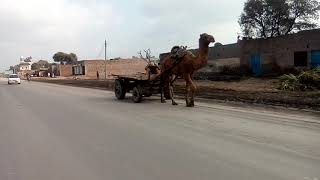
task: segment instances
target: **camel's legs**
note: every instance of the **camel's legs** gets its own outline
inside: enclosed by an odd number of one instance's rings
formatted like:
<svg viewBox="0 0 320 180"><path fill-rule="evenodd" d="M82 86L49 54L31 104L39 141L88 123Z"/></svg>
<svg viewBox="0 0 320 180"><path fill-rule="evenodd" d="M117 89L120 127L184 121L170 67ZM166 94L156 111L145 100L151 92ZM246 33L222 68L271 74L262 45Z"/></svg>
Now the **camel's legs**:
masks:
<svg viewBox="0 0 320 180"><path fill-rule="evenodd" d="M164 95L165 91L164 93L165 87L164 88L165 84L165 78L163 75L159 78L162 78L159 80L161 81L160 84L161 91L160 89L161 93L160 91L161 95L161 103L166 103L165 98L164 100Z"/></svg>
<svg viewBox="0 0 320 180"><path fill-rule="evenodd" d="M163 95L164 97L164 87L161 87L161 103L166 103L166 100L165 102Z"/></svg>
<svg viewBox="0 0 320 180"><path fill-rule="evenodd" d="M189 74L184 74L184 76L183 76L186 82L186 97L185 95L186 102L186 106L189 107L190 107L190 97L191 83L191 79Z"/></svg>
<svg viewBox="0 0 320 180"><path fill-rule="evenodd" d="M176 79L178 77L174 75L170 78L174 80L171 81L170 79L169 88L170 97L172 101L172 105L178 105L174 99L174 92L173 87L173 83Z"/></svg>
<svg viewBox="0 0 320 180"><path fill-rule="evenodd" d="M196 89L196 87L193 81L192 80L191 76L190 74L186 74L185 73L184 78L186 82L186 103L187 107L193 107L194 105L194 93Z"/></svg>
<svg viewBox="0 0 320 180"><path fill-rule="evenodd" d="M191 90L190 105L192 107L194 107L194 95L196 90L196 86L192 80L191 83Z"/></svg>
<svg viewBox="0 0 320 180"><path fill-rule="evenodd" d="M189 107L190 105L190 97L189 99L190 95L190 83L188 82L186 82L186 97L185 95L186 102L186 106Z"/></svg>
<svg viewBox="0 0 320 180"><path fill-rule="evenodd" d="M171 83L169 87L170 89L170 96L172 101L172 105L178 105L178 102L177 104L175 100L174 99L174 95L173 86Z"/></svg>

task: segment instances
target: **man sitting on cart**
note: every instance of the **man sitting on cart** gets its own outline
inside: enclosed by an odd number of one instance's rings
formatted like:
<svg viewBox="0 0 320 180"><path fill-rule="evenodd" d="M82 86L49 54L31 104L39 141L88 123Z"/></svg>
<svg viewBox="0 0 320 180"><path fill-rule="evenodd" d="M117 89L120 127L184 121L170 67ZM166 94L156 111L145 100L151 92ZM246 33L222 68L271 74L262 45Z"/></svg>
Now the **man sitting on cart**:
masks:
<svg viewBox="0 0 320 180"><path fill-rule="evenodd" d="M146 70L146 74L148 78L148 80L154 81L153 80L157 79L157 78L160 74L161 72L159 66L154 62L152 62L148 64L145 69Z"/></svg>

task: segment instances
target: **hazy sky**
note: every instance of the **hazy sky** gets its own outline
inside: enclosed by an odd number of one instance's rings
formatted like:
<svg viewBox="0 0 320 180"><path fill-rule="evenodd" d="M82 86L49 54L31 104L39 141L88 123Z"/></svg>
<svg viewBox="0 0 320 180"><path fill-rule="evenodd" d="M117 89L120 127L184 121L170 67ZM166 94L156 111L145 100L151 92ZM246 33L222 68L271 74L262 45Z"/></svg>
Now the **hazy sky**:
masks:
<svg viewBox="0 0 320 180"><path fill-rule="evenodd" d="M235 42L240 28L237 22L243 7L244 0L121 0L1 0L0 13L0 51L1 55L0 64L0 70L18 63L20 56L32 56L35 60L43 59L51 61L54 53L59 51L76 53L80 59L90 59L103 58L103 42L106 37L108 41L108 58L115 57L130 57L136 55L139 50L150 48L157 57L159 53L169 51L173 45L197 46L199 35L204 32L214 35L217 41L225 44Z"/></svg>

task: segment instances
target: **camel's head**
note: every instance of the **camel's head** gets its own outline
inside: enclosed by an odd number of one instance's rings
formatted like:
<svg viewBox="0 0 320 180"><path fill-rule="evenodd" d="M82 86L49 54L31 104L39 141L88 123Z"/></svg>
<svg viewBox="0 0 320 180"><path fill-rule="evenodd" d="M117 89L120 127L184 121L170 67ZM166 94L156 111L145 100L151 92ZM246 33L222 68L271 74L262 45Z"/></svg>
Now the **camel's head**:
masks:
<svg viewBox="0 0 320 180"><path fill-rule="evenodd" d="M206 33L204 33L200 35L200 37L199 41L205 44L205 45L209 45L210 43L214 43L215 41L214 37L213 36Z"/></svg>

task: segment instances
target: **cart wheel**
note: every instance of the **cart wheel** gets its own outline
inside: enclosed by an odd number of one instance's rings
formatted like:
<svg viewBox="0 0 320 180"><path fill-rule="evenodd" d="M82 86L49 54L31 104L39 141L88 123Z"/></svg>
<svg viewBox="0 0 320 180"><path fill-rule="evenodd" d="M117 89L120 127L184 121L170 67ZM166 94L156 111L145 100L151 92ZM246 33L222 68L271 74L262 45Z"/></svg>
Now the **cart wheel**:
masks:
<svg viewBox="0 0 320 180"><path fill-rule="evenodd" d="M115 80L115 95L118 100L123 100L125 97L126 92L125 87L125 83L120 80Z"/></svg>
<svg viewBox="0 0 320 180"><path fill-rule="evenodd" d="M133 102L138 103L140 103L142 100L142 92L140 87L134 87L132 91L132 98Z"/></svg>

